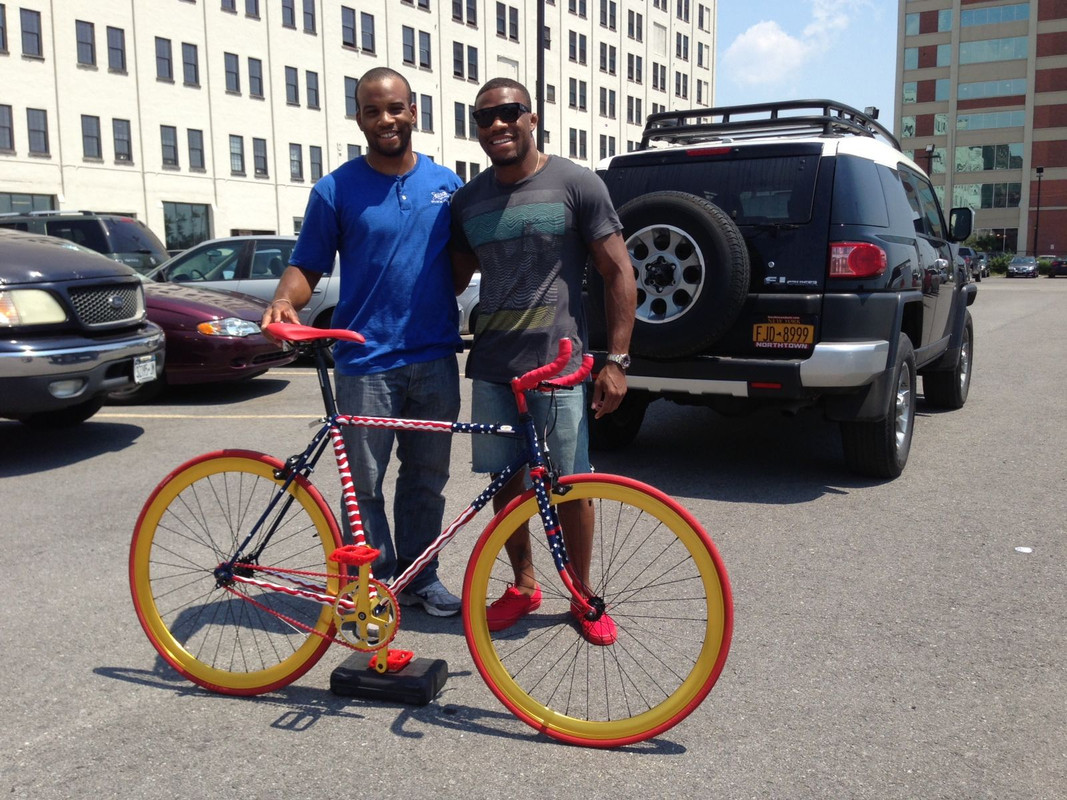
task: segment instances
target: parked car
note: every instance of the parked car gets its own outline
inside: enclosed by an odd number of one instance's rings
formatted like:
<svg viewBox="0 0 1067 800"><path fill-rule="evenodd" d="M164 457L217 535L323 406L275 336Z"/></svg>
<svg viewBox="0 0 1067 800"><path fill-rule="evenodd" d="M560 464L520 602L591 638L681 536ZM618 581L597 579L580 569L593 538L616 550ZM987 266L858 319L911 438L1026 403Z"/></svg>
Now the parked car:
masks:
<svg viewBox="0 0 1067 800"><path fill-rule="evenodd" d="M1061 276L1067 276L1067 259L1063 256L1048 256L1048 271L1047 276L1050 278Z"/></svg>
<svg viewBox="0 0 1067 800"><path fill-rule="evenodd" d="M957 249L963 261L968 274L974 281L981 282L982 275L977 252L971 247L964 245L960 245Z"/></svg>
<svg viewBox="0 0 1067 800"><path fill-rule="evenodd" d="M970 237L974 212L961 206L944 215L933 183L873 115L828 100L801 100L660 112L648 116L639 149L602 161L598 170L618 211L637 282L637 303L625 397L618 411L589 422L592 446L623 446L635 437L650 402L661 398L687 405L702 404L730 415L767 407L790 411L814 405L839 425L846 464L856 473L882 478L896 478L906 466L915 427L918 375L922 375L927 406L961 409L969 394L974 332L970 309L979 288L956 266L954 244ZM602 281L593 269L587 271L590 346L599 365L607 357Z"/></svg>
<svg viewBox="0 0 1067 800"><path fill-rule="evenodd" d="M479 311L480 283L480 272L475 271L467 287L457 298L460 314L459 328L461 334L473 334L474 332Z"/></svg>
<svg viewBox="0 0 1067 800"><path fill-rule="evenodd" d="M288 342L281 346L262 334L259 324L267 303L255 297L194 286L154 282L144 277L144 289L148 318L162 328L165 334L167 356L164 368L154 381L125 388L111 393L111 399L120 402L146 402L154 398L167 386L245 380L261 375L271 368L291 363L298 355Z"/></svg>
<svg viewBox="0 0 1067 800"><path fill-rule="evenodd" d="M108 392L128 389L154 380L163 366L164 333L147 318L142 282L132 269L66 240L11 230L0 230L0 417L16 419L37 427L63 427L77 424L91 417L101 407Z"/></svg>
<svg viewBox="0 0 1067 800"><path fill-rule="evenodd" d="M79 244L129 266L141 273L146 273L167 260L168 256L164 245L154 233L140 221L130 216L82 211L36 211L23 214L9 213L0 215L0 227L59 237Z"/></svg>
<svg viewBox="0 0 1067 800"><path fill-rule="evenodd" d="M1037 259L1032 256L1017 255L1011 258L1007 268L1006 277L1010 278L1015 277L1024 277L1037 278L1039 274L1039 268Z"/></svg>
<svg viewBox="0 0 1067 800"><path fill-rule="evenodd" d="M977 258L979 269L979 277L990 277L990 258L988 254L984 252L978 251L977 254Z"/></svg>

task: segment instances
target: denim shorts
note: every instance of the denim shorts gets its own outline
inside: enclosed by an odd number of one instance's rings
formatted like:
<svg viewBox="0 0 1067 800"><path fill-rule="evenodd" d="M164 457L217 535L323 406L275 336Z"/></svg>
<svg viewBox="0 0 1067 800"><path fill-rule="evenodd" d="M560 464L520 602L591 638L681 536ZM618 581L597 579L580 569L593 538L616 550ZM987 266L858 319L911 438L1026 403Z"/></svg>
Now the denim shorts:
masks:
<svg viewBox="0 0 1067 800"><path fill-rule="evenodd" d="M532 391L526 393L528 406L534 418L540 440L544 449L544 430L548 428L548 450L553 464L564 475L589 472L588 437L588 425L586 415L586 384L568 390L561 390L551 393ZM474 379L472 387L472 421L484 423L518 424L518 412L513 394L509 385ZM477 473L499 473L520 455L524 446L521 440L498 436L477 434L472 437L472 470Z"/></svg>

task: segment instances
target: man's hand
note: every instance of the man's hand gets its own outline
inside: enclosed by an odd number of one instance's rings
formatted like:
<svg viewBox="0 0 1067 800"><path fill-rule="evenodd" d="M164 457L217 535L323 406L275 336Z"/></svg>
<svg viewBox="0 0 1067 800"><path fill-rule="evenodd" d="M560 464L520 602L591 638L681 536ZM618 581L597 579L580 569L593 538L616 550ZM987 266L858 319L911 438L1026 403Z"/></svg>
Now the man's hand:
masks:
<svg viewBox="0 0 1067 800"><path fill-rule="evenodd" d="M276 322L294 323L299 324L300 320L296 309L292 302L284 298L273 300L268 308L264 311L261 322L261 328L265 328L268 324Z"/></svg>
<svg viewBox="0 0 1067 800"><path fill-rule="evenodd" d="M599 373L593 387L593 396L591 407L597 419L616 410L619 406L627 390L625 374L622 369L609 361Z"/></svg>

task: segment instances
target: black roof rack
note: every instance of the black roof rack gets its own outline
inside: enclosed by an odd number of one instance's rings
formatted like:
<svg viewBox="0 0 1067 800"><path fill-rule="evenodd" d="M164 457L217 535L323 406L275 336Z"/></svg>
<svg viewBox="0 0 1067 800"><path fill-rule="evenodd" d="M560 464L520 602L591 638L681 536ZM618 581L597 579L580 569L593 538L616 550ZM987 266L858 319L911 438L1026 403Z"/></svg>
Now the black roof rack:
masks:
<svg viewBox="0 0 1067 800"><path fill-rule="evenodd" d="M662 141L672 144L689 144L711 141L719 141L768 135L810 135L814 132L824 136L851 134L875 137L881 136L897 150L901 149L896 137L877 121L877 108L865 112L834 101L817 99L786 101L655 113L648 116L639 149L647 149L652 141Z"/></svg>

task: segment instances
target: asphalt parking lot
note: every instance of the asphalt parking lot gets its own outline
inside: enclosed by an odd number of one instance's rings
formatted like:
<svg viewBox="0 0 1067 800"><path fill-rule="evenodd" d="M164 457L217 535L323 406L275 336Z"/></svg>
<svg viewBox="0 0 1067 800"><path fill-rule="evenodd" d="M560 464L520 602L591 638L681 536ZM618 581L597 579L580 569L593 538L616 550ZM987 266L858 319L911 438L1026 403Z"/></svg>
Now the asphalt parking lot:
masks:
<svg viewBox="0 0 1067 800"><path fill-rule="evenodd" d="M425 708L373 703L330 694L329 675L348 654L334 650L293 686L253 700L215 696L183 681L158 659L134 617L126 576L129 537L141 505L155 484L186 458L225 446L262 450L284 458L305 443L320 405L312 371L299 366L276 370L247 384L182 390L147 406L107 407L89 423L67 434L43 434L0 420L0 535L5 573L0 629L5 671L0 749L0 791L10 798L310 797L324 795L496 798L541 796L783 798L1055 798L1067 787L1067 534L1066 336L1067 280L983 280L974 306L975 368L970 399L960 412L934 412L921 405L909 464L901 479L884 483L858 479L844 470L836 429L813 412L728 419L704 409L652 404L643 430L630 450L595 458L597 468L646 480L680 499L707 526L730 571L736 614L733 647L718 685L690 718L654 741L606 752L556 745L516 720L492 696L472 666L459 621L406 612L396 644L448 662L449 680L436 700ZM457 437L448 511L456 513L482 485L469 471L469 444ZM457 591L477 531L471 526L443 554L442 578ZM314 481L332 494L337 478L321 467Z"/></svg>

